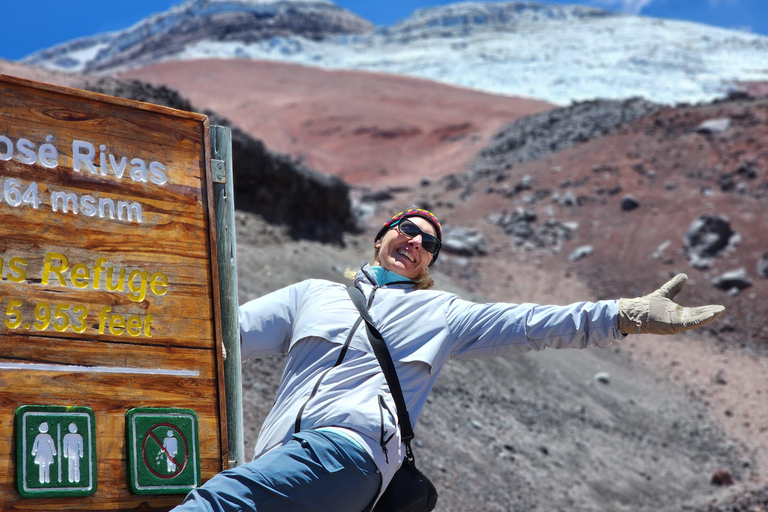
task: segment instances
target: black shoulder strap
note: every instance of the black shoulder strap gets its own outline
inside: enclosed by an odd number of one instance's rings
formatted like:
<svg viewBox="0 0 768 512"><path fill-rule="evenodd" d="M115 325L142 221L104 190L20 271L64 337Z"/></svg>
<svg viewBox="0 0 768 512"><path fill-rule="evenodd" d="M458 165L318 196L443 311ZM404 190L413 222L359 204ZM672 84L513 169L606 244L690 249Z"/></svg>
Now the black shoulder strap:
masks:
<svg viewBox="0 0 768 512"><path fill-rule="evenodd" d="M348 286L347 290L352 300L366 323L366 329L370 343L382 369L396 405L403 442L406 442L408 458L412 460L413 456L410 452L410 441L414 438L414 434L398 377L393 361L385 342L379 332L375 327L368 311L362 291L354 286Z"/></svg>

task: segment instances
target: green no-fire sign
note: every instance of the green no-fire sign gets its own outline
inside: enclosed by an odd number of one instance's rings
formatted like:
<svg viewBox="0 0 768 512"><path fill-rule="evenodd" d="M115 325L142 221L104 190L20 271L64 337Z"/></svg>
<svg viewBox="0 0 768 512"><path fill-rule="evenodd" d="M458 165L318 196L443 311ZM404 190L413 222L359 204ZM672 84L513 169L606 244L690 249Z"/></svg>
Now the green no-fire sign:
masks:
<svg viewBox="0 0 768 512"><path fill-rule="evenodd" d="M198 431L198 422L196 413L190 409L154 408L142 407L129 410L126 415L129 480L130 490L136 494L163 494L186 493L201 485Z"/></svg>
<svg viewBox="0 0 768 512"><path fill-rule="evenodd" d="M17 489L24 498L88 496L94 494L97 488L95 422L94 412L89 407L40 406L31 405L19 407L15 412Z"/></svg>

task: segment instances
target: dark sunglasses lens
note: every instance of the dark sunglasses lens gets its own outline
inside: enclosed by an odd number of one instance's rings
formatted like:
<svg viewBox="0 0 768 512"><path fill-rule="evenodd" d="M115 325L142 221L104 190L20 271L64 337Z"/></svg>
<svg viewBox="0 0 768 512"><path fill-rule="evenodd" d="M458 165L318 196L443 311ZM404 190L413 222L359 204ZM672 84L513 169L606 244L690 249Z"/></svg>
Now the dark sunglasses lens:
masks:
<svg viewBox="0 0 768 512"><path fill-rule="evenodd" d="M423 241L422 246L426 251L430 253L434 253L437 249L438 241L429 235L427 235L422 239ZM426 238L430 236L432 238Z"/></svg>
<svg viewBox="0 0 768 512"><path fill-rule="evenodd" d="M413 238L420 234L422 235L422 246L427 252L433 253L437 250L439 242L437 238L424 232L414 223L407 220L402 220L399 225L399 229L401 233L409 238Z"/></svg>
<svg viewBox="0 0 768 512"><path fill-rule="evenodd" d="M399 225L399 229L402 234L410 238L413 238L421 233L422 233L417 225L407 220L402 220Z"/></svg>

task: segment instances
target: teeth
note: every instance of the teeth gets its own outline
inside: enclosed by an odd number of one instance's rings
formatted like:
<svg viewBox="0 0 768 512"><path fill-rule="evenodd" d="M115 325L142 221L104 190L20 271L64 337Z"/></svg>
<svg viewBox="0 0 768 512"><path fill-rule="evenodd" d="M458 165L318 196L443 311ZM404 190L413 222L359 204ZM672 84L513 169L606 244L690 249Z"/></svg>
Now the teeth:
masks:
<svg viewBox="0 0 768 512"><path fill-rule="evenodd" d="M404 250L403 249L399 249L398 252L403 255L407 257L411 262L415 262L415 260L411 254Z"/></svg>

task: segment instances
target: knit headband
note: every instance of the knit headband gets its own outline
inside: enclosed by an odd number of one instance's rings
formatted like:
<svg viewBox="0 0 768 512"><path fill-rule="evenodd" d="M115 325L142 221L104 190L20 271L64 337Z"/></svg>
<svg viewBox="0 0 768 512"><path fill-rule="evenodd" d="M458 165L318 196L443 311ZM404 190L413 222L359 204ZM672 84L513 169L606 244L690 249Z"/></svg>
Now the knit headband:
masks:
<svg viewBox="0 0 768 512"><path fill-rule="evenodd" d="M408 209L393 216L390 220L386 222L376 235L375 240L376 241L380 240L391 227L404 218L415 217L423 218L432 224L435 230L435 236L442 242L442 231L441 226L436 216L427 210L419 209ZM430 265L437 259L437 254L433 254L433 259Z"/></svg>

